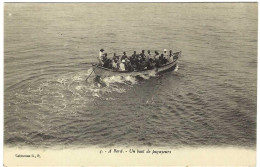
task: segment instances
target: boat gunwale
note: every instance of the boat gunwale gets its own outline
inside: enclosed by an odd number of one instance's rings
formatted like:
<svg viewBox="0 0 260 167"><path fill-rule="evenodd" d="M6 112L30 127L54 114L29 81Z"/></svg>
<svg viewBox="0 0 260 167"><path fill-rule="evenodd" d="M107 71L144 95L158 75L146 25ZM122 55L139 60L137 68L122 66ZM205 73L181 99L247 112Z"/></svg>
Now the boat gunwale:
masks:
<svg viewBox="0 0 260 167"><path fill-rule="evenodd" d="M178 60L181 53L181 51L179 52L173 53L175 54L179 53L178 54L177 60L176 58L174 61L167 64L165 64L159 67L160 68L146 69L138 71L117 71L110 69L100 66L96 65L98 64L93 64L91 65L101 69L111 72L118 73L130 73L137 72L135 73L141 72L153 70L162 68L163 67L168 66L173 64Z"/></svg>

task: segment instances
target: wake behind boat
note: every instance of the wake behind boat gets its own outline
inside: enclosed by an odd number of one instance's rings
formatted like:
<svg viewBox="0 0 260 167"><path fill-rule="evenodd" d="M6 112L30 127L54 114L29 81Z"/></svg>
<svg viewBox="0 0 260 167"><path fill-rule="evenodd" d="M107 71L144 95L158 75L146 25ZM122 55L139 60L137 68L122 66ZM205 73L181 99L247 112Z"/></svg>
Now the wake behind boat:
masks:
<svg viewBox="0 0 260 167"><path fill-rule="evenodd" d="M110 76L134 76L145 75L154 74L158 74L162 72L174 70L176 68L179 58L181 55L181 50L180 52L176 52L175 55L176 55L174 60L172 61L174 62L170 62L159 67L155 67L151 69L147 69L131 71L123 71L115 70L103 67L97 64L92 64L94 73L97 75L95 76L99 76L102 78Z"/></svg>

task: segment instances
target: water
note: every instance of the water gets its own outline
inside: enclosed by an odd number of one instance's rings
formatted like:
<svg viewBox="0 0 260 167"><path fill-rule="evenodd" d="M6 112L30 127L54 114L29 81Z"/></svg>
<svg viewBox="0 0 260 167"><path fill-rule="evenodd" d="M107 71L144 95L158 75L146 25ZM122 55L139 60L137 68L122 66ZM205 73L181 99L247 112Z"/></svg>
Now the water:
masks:
<svg viewBox="0 0 260 167"><path fill-rule="evenodd" d="M59 146L74 147L97 146L103 147L118 146L158 146L162 147L209 146L227 146L256 147L256 128L257 34L257 3L140 3L136 4L130 3L40 3L36 4L22 3L6 3L4 11L4 140L6 145L15 146L48 147ZM145 76L141 78L111 76L104 79L105 86L93 82L93 76L86 80L92 69L87 63L95 62L100 48L104 48L111 57L113 52L119 53L125 51L130 55L135 49L138 53L143 49L157 50L161 51L165 48L183 52L177 70L165 73L159 76Z"/></svg>

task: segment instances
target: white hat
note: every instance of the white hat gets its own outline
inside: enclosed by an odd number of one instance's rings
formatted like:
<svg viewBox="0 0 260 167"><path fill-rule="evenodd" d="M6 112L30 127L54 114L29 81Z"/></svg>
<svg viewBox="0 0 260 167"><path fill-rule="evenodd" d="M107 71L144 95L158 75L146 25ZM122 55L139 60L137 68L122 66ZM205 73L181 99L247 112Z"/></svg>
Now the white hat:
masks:
<svg viewBox="0 0 260 167"><path fill-rule="evenodd" d="M164 49L164 53L165 52L168 50Z"/></svg>

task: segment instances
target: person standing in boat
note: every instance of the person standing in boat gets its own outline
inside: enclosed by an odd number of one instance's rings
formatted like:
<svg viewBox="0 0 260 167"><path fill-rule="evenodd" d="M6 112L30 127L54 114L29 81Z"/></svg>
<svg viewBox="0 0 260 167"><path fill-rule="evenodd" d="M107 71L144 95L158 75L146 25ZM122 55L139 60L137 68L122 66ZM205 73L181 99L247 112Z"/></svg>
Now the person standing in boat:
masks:
<svg viewBox="0 0 260 167"><path fill-rule="evenodd" d="M102 65L104 64L103 59L104 53L104 49L100 49L98 60L99 60L99 64Z"/></svg>

